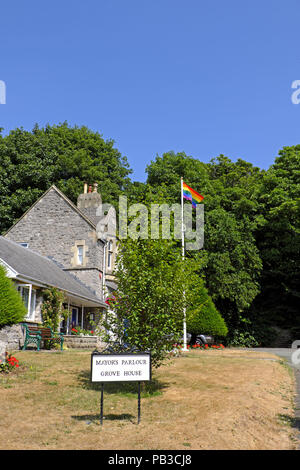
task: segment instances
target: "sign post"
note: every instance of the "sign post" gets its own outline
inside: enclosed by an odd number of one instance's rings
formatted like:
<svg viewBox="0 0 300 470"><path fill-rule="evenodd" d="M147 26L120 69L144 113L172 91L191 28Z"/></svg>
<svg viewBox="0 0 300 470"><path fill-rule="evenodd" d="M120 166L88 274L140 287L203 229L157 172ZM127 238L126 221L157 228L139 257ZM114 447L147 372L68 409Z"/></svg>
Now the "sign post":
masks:
<svg viewBox="0 0 300 470"><path fill-rule="evenodd" d="M101 386L101 395L100 412L100 424L103 425L103 404L104 388L104 383L102 383Z"/></svg>
<svg viewBox="0 0 300 470"><path fill-rule="evenodd" d="M105 353L93 352L91 356L91 382L96 383L101 383L100 423L102 426L103 422L103 409L104 387L104 382L115 382L134 381L138 382L138 425L140 422L141 411L140 394L140 383L144 381L151 381L151 357L150 352L134 353Z"/></svg>
<svg viewBox="0 0 300 470"><path fill-rule="evenodd" d="M140 422L141 409L140 402L140 382L138 382L138 425Z"/></svg>

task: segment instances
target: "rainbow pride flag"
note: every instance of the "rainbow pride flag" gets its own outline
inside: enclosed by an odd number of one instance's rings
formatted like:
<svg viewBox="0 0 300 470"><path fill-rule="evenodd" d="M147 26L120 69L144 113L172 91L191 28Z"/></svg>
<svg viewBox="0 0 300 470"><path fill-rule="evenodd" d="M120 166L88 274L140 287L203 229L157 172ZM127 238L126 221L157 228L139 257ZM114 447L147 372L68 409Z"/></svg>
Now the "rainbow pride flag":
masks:
<svg viewBox="0 0 300 470"><path fill-rule="evenodd" d="M196 205L201 202L204 198L203 196L191 188L183 181L182 180L182 184L183 198L188 200L192 202L192 206L196 209Z"/></svg>

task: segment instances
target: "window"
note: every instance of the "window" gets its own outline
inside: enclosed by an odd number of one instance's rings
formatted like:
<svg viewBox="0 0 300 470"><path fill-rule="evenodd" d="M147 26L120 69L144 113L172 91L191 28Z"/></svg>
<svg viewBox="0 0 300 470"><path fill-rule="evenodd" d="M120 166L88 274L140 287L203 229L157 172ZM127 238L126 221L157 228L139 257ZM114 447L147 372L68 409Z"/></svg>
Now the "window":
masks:
<svg viewBox="0 0 300 470"><path fill-rule="evenodd" d="M109 270L112 266L113 247L113 243L112 241L108 241L108 245L107 262L107 267Z"/></svg>
<svg viewBox="0 0 300 470"><path fill-rule="evenodd" d="M78 308L76 307L72 307L72 313L71 322L73 328L75 326L78 325L79 321L78 312Z"/></svg>
<svg viewBox="0 0 300 470"><path fill-rule="evenodd" d="M78 245L77 248L77 264L82 265L83 263L83 245Z"/></svg>
<svg viewBox="0 0 300 470"><path fill-rule="evenodd" d="M31 297L30 310L30 318L34 318L35 309L36 305L36 292L33 288L32 291Z"/></svg>
<svg viewBox="0 0 300 470"><path fill-rule="evenodd" d="M20 285L18 286L18 290L21 296L23 302L27 310L27 315L25 319L28 320L34 320L34 316L36 304L36 292L33 288L32 290L32 285L27 284L25 285Z"/></svg>
<svg viewBox="0 0 300 470"><path fill-rule="evenodd" d="M111 268L112 257L112 253L110 252L108 252L108 258L107 267L110 268Z"/></svg>

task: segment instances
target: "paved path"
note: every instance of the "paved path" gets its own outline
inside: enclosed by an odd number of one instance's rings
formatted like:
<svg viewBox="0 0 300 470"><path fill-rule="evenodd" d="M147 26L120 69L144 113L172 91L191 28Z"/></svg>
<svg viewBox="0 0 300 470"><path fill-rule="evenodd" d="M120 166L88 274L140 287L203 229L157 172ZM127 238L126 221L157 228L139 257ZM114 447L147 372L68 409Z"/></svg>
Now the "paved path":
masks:
<svg viewBox="0 0 300 470"><path fill-rule="evenodd" d="M296 388L295 411L295 427L300 431L300 365L296 366L292 363L291 359L292 353L294 350L290 348L249 348L249 350L267 352L274 354L282 358L294 369L296 381ZM300 440L300 433L299 438Z"/></svg>

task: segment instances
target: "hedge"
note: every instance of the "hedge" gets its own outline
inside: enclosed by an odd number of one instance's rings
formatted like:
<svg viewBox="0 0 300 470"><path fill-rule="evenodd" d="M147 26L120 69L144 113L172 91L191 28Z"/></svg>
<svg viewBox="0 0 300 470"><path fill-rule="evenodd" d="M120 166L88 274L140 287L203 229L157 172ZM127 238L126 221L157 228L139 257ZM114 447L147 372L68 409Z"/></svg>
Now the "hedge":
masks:
<svg viewBox="0 0 300 470"><path fill-rule="evenodd" d="M22 301L21 297L17 291L11 280L6 275L6 271L4 267L0 265L0 327L7 325L11 325L23 321L26 315L27 315L27 311Z"/></svg>
<svg viewBox="0 0 300 470"><path fill-rule="evenodd" d="M199 290L194 304L187 312L187 331L192 334L205 334L219 336L226 336L228 332L228 329L224 320L216 308L205 287L203 285Z"/></svg>

